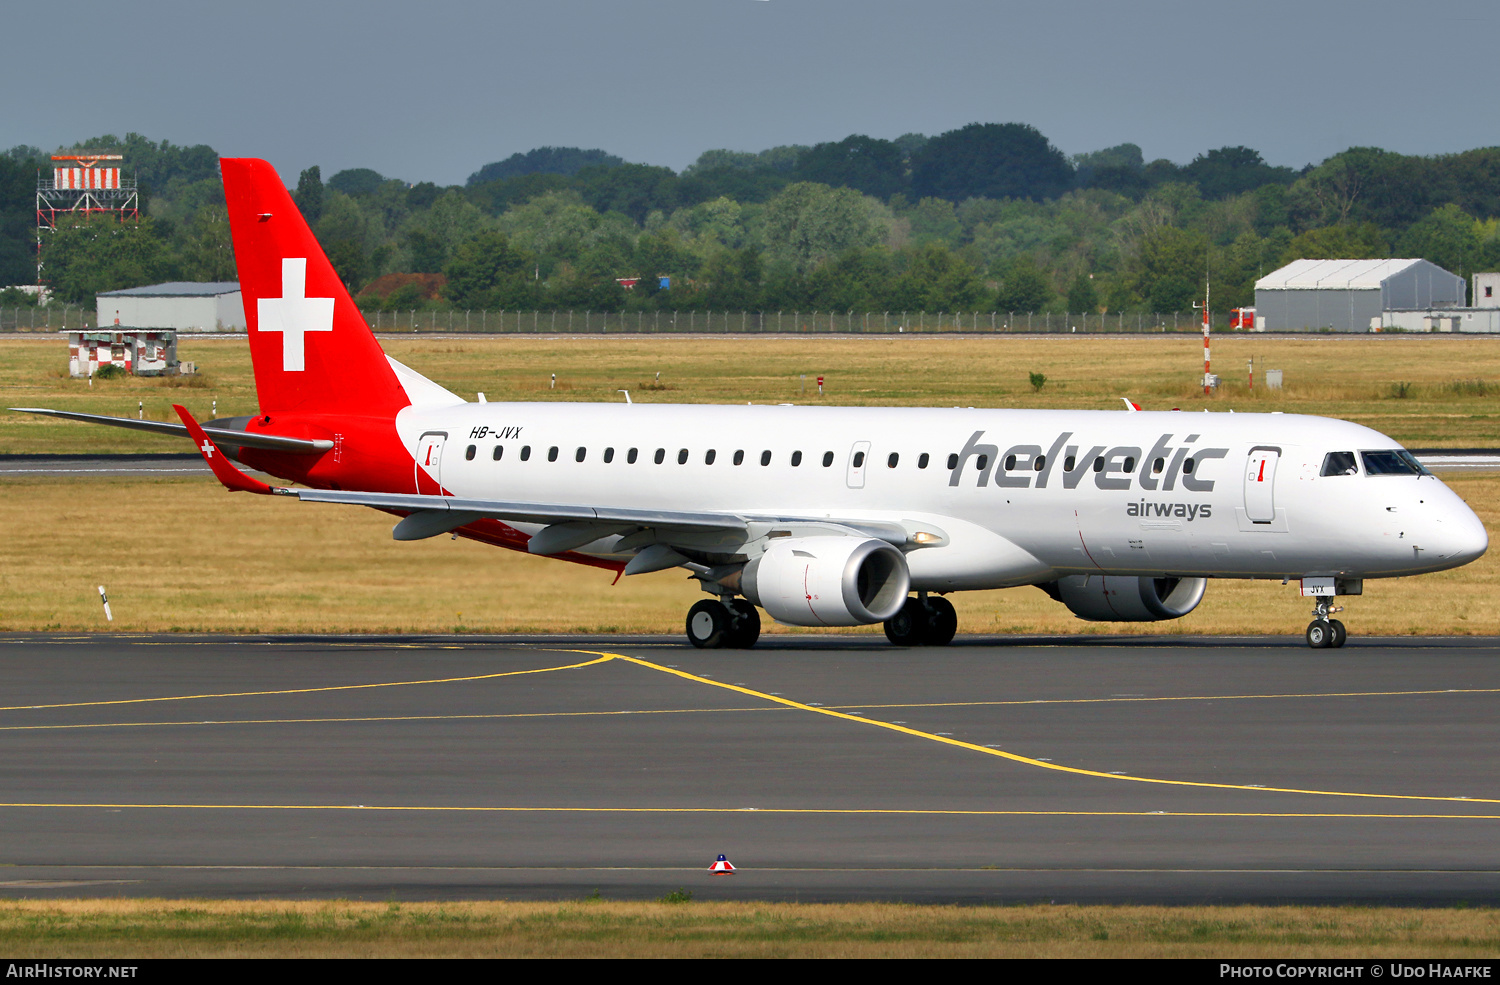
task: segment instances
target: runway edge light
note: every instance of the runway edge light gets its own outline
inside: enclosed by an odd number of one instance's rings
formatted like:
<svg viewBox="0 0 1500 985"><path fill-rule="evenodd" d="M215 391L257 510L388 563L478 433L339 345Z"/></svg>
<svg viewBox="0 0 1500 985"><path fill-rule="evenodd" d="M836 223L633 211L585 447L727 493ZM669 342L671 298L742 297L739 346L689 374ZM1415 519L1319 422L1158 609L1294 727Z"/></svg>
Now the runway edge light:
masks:
<svg viewBox="0 0 1500 985"><path fill-rule="evenodd" d="M724 854L719 854L717 859L711 866L709 871L713 874L731 874L735 871L735 867L729 862Z"/></svg>

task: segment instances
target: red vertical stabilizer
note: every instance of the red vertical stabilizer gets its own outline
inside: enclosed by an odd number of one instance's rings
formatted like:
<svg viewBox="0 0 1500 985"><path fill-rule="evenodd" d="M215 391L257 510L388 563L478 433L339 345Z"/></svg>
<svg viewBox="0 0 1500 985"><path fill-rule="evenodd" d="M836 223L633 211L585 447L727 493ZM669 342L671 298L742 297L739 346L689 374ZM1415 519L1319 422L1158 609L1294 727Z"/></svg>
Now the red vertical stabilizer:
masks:
<svg viewBox="0 0 1500 985"><path fill-rule="evenodd" d="M385 355L272 165L257 159L221 159L221 169L250 342L261 413L326 414L391 417L410 402Z"/></svg>

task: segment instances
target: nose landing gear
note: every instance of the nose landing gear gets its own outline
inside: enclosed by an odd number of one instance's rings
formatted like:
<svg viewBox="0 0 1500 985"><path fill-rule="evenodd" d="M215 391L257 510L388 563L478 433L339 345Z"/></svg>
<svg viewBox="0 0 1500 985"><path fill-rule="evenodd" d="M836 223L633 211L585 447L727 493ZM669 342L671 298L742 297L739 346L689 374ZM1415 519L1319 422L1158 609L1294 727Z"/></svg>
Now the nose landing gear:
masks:
<svg viewBox="0 0 1500 985"><path fill-rule="evenodd" d="M1313 612L1314 620L1308 626L1305 634L1308 645L1313 648L1341 648L1347 640L1347 630L1341 621L1329 618L1330 614L1342 611L1344 607L1332 605L1333 596L1317 596L1317 602Z"/></svg>

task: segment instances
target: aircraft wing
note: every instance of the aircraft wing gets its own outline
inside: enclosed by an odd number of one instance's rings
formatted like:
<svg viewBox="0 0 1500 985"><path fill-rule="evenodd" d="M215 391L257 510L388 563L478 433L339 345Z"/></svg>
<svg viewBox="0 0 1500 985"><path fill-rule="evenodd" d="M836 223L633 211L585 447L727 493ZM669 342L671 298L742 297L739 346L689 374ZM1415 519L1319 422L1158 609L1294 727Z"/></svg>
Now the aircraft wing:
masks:
<svg viewBox="0 0 1500 985"><path fill-rule="evenodd" d="M321 454L333 448L333 441L326 439L302 439L209 426L204 426L203 431L218 444L239 447L247 447L294 454ZM12 407L12 411L46 415L89 423L100 424L185 438L190 436L184 424L150 421L40 408Z"/></svg>
<svg viewBox="0 0 1500 985"><path fill-rule="evenodd" d="M436 495L283 488L275 492L309 502L357 505L410 513L394 530L395 540L413 540L438 535L480 518L543 525L547 528L532 537L531 553L551 554L575 548L606 536L638 530L657 530L656 542L669 543L679 540L700 541L704 535L718 535L726 545L755 537L752 527L786 525L834 527L888 541L899 546L936 546L925 537L917 537L905 524L887 521L820 517L791 517L744 514L623 508L603 505L551 504L482 500Z"/></svg>
<svg viewBox="0 0 1500 985"><path fill-rule="evenodd" d="M448 496L310 489L286 489L282 493L296 496L304 502L336 503L367 506L381 509L411 511L414 515L424 512L462 513L514 522L541 524L584 523L618 526L664 526L745 531L746 519L730 514L627 509L566 504L548 504L468 499Z"/></svg>

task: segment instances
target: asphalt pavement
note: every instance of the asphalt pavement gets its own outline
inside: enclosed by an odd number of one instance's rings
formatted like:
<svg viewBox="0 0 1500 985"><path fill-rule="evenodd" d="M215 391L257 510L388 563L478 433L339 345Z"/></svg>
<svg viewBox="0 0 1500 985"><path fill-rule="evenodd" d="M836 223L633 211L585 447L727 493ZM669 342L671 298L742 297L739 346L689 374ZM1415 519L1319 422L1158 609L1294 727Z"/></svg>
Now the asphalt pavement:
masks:
<svg viewBox="0 0 1500 985"><path fill-rule="evenodd" d="M870 638L776 636L749 651L699 651L671 639L634 637L224 637L7 635L0 638L0 895L450 898L657 898L681 886L704 898L958 902L1329 903L1500 904L1500 640L1352 638L1342 651L1309 651L1299 638L961 638L950 648L900 649ZM739 868L731 877L706 871L720 852Z"/></svg>

